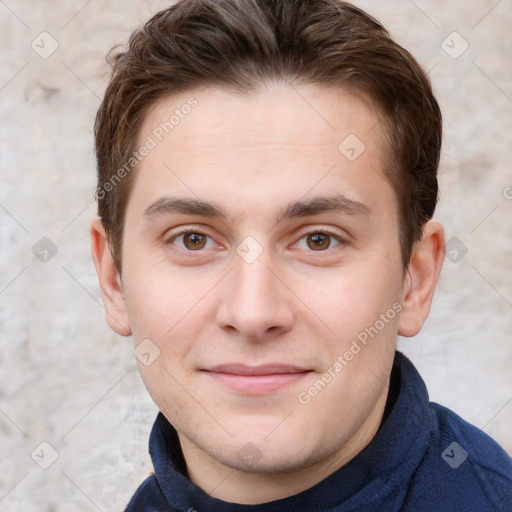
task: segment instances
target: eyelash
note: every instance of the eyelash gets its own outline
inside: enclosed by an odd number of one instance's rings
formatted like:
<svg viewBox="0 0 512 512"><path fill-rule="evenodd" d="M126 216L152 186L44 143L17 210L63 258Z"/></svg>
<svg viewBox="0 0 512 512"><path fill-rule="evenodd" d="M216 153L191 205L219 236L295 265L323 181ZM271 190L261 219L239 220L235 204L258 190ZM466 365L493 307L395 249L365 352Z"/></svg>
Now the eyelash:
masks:
<svg viewBox="0 0 512 512"><path fill-rule="evenodd" d="M293 243L296 245L302 240L311 235L318 234L327 235L338 243L333 247L337 247L340 245L348 245L348 240L326 229L315 229L305 232L303 232L297 242ZM200 230L187 229L172 235L167 241L168 244L172 244L180 237L190 234L196 234L204 236L213 241L213 238ZM177 250L189 253L200 253L204 252L204 249L193 250L187 249L177 248ZM316 253L326 253L333 249L330 244L325 250L320 250L316 251L312 249L306 252Z"/></svg>

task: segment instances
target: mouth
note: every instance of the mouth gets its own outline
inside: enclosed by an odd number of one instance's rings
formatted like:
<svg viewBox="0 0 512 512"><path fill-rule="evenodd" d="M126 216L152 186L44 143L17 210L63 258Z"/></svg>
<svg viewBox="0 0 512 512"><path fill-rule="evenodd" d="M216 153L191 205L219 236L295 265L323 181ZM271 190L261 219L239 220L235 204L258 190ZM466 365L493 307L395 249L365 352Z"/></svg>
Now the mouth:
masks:
<svg viewBox="0 0 512 512"><path fill-rule="evenodd" d="M216 382L240 393L254 395L269 394L298 381L302 379L312 371L304 368L293 366L277 364L264 365L260 366L249 366L238 364L225 364L202 370L212 379Z"/></svg>

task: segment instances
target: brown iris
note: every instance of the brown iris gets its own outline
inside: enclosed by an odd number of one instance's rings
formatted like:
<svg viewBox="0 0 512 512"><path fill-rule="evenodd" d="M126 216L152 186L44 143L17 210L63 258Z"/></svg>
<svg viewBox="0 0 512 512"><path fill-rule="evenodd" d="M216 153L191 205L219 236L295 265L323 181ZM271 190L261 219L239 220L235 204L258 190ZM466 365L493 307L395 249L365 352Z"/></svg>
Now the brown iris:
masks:
<svg viewBox="0 0 512 512"><path fill-rule="evenodd" d="M185 233L183 236L183 243L186 248L190 250L197 250L201 249L205 246L207 237L205 235L198 233Z"/></svg>
<svg viewBox="0 0 512 512"><path fill-rule="evenodd" d="M315 233L307 235L307 244L310 249L315 250L323 250L327 249L330 245L331 240L329 235L322 233Z"/></svg>

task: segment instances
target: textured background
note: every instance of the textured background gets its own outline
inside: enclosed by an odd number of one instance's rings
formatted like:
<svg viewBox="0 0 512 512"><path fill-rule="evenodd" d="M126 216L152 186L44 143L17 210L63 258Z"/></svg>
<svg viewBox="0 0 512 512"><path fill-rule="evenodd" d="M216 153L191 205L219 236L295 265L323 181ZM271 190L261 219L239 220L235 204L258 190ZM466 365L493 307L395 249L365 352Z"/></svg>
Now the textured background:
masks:
<svg viewBox="0 0 512 512"><path fill-rule="evenodd" d="M93 195L95 172L92 148L92 123L109 73L103 57L112 44L126 41L133 28L168 3L160 1L58 1L0 0L0 93L1 117L0 154L1 170L0 223L1 270L0 275L0 436L0 511L119 511L151 469L146 443L156 411L136 371L130 340L115 335L106 325L94 269L90 257L88 226L96 210ZM449 254L430 317L419 336L399 343L423 373L433 400L445 404L492 435L512 454L512 267L512 212L511 137L512 133L511 0L450 1L439 0L389 1L368 0L356 3L383 21L395 37L416 55L430 74L445 116L445 138L440 175L442 196L436 217L446 226ZM58 250L54 257L48 241L38 242L46 236ZM58 457L46 470L38 466L52 462L53 449Z"/></svg>

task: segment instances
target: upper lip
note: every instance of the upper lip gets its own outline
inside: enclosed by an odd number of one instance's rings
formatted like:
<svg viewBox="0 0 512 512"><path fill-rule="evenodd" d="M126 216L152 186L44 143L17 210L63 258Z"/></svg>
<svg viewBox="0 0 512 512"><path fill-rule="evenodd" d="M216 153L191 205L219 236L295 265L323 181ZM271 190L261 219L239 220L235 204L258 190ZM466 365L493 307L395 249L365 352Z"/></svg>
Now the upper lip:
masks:
<svg viewBox="0 0 512 512"><path fill-rule="evenodd" d="M206 368L205 371L246 376L257 376L279 374L304 373L311 370L300 367L290 365L276 364L270 364L254 366L233 363L231 364L224 364Z"/></svg>

